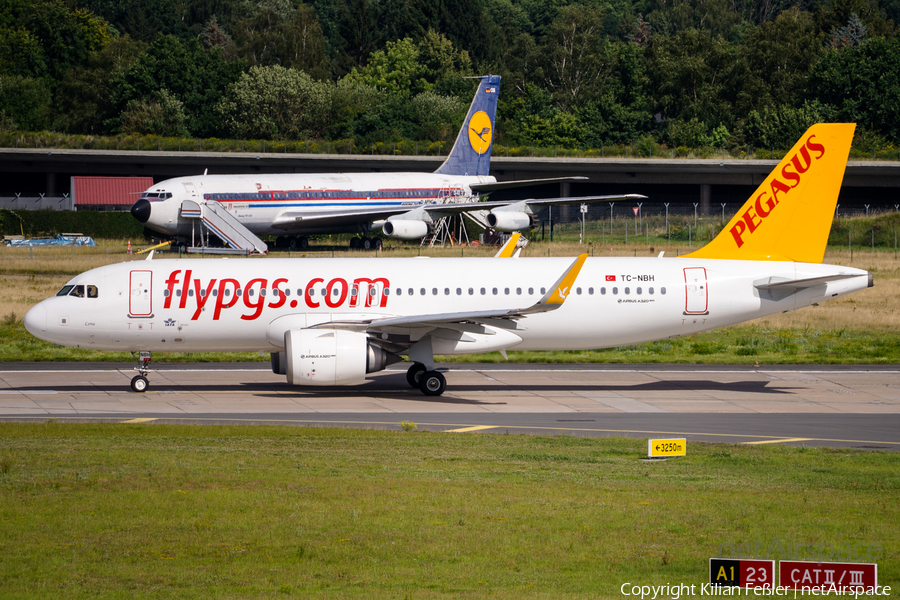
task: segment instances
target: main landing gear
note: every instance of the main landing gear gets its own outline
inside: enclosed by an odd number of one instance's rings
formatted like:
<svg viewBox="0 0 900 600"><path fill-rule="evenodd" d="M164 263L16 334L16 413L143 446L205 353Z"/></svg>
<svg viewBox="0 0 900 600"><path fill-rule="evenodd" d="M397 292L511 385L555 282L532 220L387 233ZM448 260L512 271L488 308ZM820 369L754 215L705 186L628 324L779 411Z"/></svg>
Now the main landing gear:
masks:
<svg viewBox="0 0 900 600"><path fill-rule="evenodd" d="M446 380L442 373L435 371L428 371L424 364L418 363L414 363L409 369L407 373L407 380L410 386L418 389L427 396L440 396L446 389Z"/></svg>
<svg viewBox="0 0 900 600"><path fill-rule="evenodd" d="M134 392L143 393L148 389L149 385L147 377L151 370L149 366L151 362L151 353L148 351L142 351L138 353L138 366L132 369L140 373L131 379L131 388Z"/></svg>
<svg viewBox="0 0 900 600"><path fill-rule="evenodd" d="M354 249L369 250L373 249L381 251L383 246L383 241L381 237L370 238L366 236L363 236L358 238L355 237L350 239L350 249Z"/></svg>

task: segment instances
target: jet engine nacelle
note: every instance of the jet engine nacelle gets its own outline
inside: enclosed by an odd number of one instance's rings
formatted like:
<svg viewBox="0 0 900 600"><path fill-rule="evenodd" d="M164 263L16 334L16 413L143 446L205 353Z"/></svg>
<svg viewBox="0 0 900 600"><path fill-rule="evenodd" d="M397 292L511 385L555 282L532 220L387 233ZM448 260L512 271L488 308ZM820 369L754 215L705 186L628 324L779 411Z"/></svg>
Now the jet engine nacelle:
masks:
<svg viewBox="0 0 900 600"><path fill-rule="evenodd" d="M496 230L506 232L513 232L532 228L532 216L524 212L504 211L494 210L487 214L487 222L490 227Z"/></svg>
<svg viewBox="0 0 900 600"><path fill-rule="evenodd" d="M386 237L397 238L403 240L417 240L428 234L428 225L425 221L409 220L387 220L382 227L382 231Z"/></svg>
<svg viewBox="0 0 900 600"><path fill-rule="evenodd" d="M334 385L356 385L364 383L366 374L382 370L388 365L403 360L397 355L386 351L368 341L368 337L363 333L339 330L313 329L287 330L284 335L285 347L285 356L284 367L289 385L329 386Z"/></svg>

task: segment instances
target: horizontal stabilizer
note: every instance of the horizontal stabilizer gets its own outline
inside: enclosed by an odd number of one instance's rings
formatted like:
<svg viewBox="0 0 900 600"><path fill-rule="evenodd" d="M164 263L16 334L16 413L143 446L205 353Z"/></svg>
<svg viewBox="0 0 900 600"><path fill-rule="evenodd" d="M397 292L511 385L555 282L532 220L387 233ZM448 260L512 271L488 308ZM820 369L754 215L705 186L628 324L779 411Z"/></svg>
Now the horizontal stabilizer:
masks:
<svg viewBox="0 0 900 600"><path fill-rule="evenodd" d="M860 276L859 274L847 273L840 273L838 274L818 277L799 279L791 279L776 277L770 277L754 282L754 287L761 290L773 290L784 291L797 290L809 288L824 284L828 282L851 278Z"/></svg>

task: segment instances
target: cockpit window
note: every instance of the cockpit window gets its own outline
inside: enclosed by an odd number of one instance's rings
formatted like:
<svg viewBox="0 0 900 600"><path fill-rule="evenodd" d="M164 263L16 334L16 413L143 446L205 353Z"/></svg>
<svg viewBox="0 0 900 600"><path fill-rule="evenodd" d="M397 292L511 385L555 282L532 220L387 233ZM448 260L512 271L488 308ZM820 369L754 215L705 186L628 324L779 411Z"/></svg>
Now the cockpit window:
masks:
<svg viewBox="0 0 900 600"><path fill-rule="evenodd" d="M88 298L97 298L98 296L98 290L97 286L92 285L88 285L87 288L87 294Z"/></svg>
<svg viewBox="0 0 900 600"><path fill-rule="evenodd" d="M84 289L85 285L74 285L69 295L81 298L85 297L84 296L85 291Z"/></svg>
<svg viewBox="0 0 900 600"><path fill-rule="evenodd" d="M74 286L72 285L66 285L55 295L58 296L67 296Z"/></svg>

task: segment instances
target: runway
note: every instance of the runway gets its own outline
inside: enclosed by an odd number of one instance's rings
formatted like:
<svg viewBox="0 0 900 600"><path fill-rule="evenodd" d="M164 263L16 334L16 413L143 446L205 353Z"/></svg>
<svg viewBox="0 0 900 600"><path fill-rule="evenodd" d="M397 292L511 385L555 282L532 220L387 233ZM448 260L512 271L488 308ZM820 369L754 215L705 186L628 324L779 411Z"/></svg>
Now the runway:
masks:
<svg viewBox="0 0 900 600"><path fill-rule="evenodd" d="M900 370L896 365L852 366L782 366L604 365L446 364L448 389L443 396L429 399L407 385L403 366L373 375L370 382L360 387L300 388L287 385L283 376L273 374L266 363L166 364L150 375L151 389L142 395L130 392L131 365L104 363L9 363L0 365L0 421L41 420L196 423L249 423L398 428L401 421L413 421L419 430L647 437L676 436L698 441L762 444L779 443L798 445L900 450Z"/></svg>

